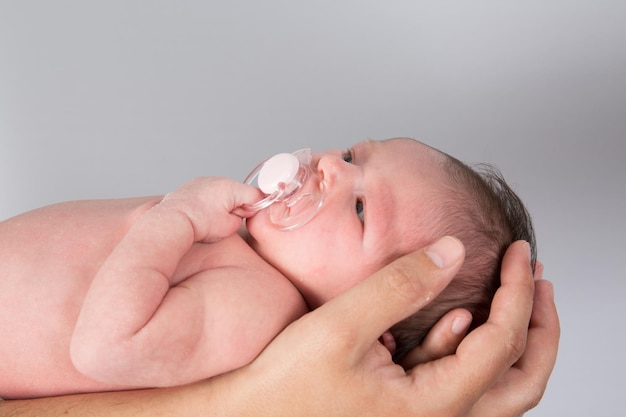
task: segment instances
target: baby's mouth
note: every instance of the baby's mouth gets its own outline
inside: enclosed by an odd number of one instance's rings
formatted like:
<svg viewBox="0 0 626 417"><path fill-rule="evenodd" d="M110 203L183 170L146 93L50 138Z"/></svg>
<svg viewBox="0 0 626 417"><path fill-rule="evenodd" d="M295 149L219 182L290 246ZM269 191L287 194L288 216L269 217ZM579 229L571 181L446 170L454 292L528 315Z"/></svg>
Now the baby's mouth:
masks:
<svg viewBox="0 0 626 417"><path fill-rule="evenodd" d="M308 222L315 216L322 204L325 196L325 186L317 166L320 159L318 156L314 162L311 149L303 149L290 154L278 154L259 164L248 176L243 182L251 184L256 180L258 187L267 195L264 199L252 205L245 205L243 209L253 212L268 208L270 221L275 228L286 231L295 230Z"/></svg>

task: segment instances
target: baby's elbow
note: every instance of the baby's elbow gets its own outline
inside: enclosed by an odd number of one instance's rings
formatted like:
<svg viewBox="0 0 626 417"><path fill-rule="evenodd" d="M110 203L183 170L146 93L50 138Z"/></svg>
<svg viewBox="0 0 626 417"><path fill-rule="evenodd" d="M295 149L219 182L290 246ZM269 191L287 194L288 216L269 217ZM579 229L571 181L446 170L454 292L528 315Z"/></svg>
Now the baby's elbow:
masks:
<svg viewBox="0 0 626 417"><path fill-rule="evenodd" d="M100 382L111 383L116 368L119 367L119 362L115 356L116 349L101 339L97 340L91 339L77 335L73 335L70 345L70 357L73 367L80 373L89 378Z"/></svg>

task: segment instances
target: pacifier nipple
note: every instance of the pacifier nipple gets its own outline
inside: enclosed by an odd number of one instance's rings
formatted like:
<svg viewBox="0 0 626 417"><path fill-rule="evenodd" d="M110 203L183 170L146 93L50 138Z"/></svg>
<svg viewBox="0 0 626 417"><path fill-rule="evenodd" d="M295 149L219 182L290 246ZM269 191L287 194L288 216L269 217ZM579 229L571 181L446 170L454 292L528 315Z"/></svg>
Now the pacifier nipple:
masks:
<svg viewBox="0 0 626 417"><path fill-rule="evenodd" d="M291 154L287 153L280 153L259 164L245 179L243 183L255 185L267 196L255 204L242 206L244 210L254 212L267 208L270 222L279 230L293 230L305 224L315 216L321 206L325 195L324 184L319 176L311 166L312 154L310 149L302 149Z"/></svg>

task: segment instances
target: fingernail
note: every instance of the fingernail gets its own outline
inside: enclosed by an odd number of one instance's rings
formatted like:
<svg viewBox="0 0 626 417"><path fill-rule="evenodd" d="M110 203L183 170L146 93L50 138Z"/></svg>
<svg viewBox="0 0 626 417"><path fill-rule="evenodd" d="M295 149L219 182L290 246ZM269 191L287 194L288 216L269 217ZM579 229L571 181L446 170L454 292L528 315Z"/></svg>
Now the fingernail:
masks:
<svg viewBox="0 0 626 417"><path fill-rule="evenodd" d="M462 256L463 250L463 246L459 240L449 236L445 236L429 246L425 250L426 255L430 258L432 262L440 268L445 268L452 265Z"/></svg>
<svg viewBox="0 0 626 417"><path fill-rule="evenodd" d="M461 334L467 330L473 318L464 316L459 316L461 317L456 317L453 321L451 330L452 332L453 333L458 335Z"/></svg>
<svg viewBox="0 0 626 417"><path fill-rule="evenodd" d="M523 245L527 254L528 258L530 259L531 256L530 245L528 241L523 241Z"/></svg>

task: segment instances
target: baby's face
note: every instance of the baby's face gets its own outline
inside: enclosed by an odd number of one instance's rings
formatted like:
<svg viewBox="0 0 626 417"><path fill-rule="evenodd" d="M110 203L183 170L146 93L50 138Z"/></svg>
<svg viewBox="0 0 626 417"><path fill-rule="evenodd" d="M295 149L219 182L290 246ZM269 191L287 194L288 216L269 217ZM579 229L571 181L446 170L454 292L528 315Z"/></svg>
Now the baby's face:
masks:
<svg viewBox="0 0 626 417"><path fill-rule="evenodd" d="M432 218L437 203L432 200L438 195L442 177L440 163L445 155L421 143L408 139L391 139L386 141L367 141L356 144L350 151L333 150L314 155L313 162L326 186L326 197L320 210L312 220L296 230L287 232L277 230L268 222L266 209L247 221L251 246L265 259L288 277L302 293L313 309L356 284L393 259L426 244L434 238L428 219Z"/></svg>

